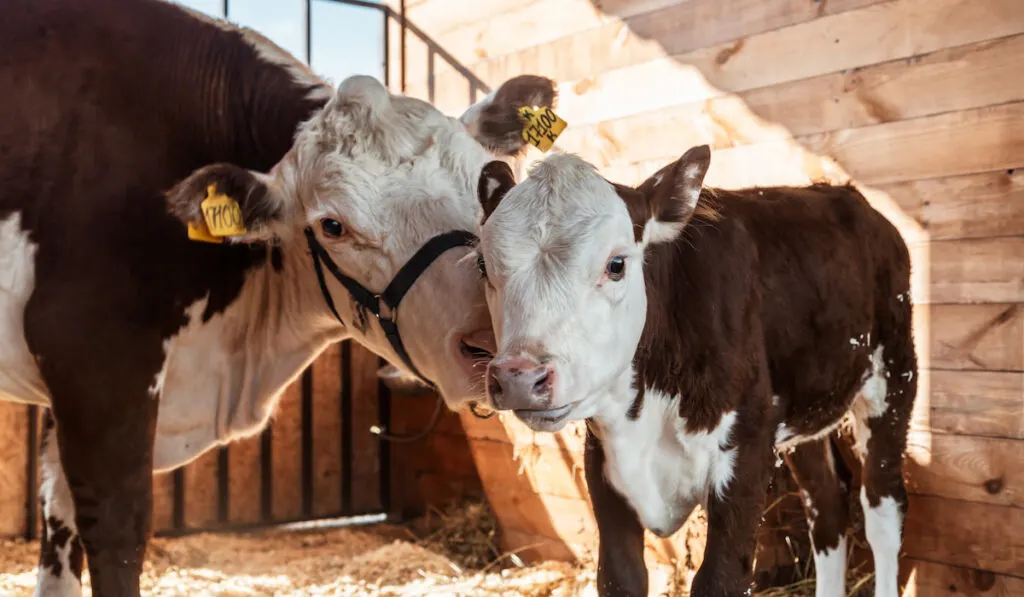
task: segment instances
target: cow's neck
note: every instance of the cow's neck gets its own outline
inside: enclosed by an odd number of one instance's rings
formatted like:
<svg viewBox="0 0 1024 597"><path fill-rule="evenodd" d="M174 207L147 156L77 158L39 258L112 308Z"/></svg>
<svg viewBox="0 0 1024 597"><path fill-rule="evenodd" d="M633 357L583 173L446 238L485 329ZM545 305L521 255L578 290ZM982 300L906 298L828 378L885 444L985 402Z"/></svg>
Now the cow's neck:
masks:
<svg viewBox="0 0 1024 597"><path fill-rule="evenodd" d="M329 344L346 338L346 329L329 313L316 281L308 254L300 243L287 243L279 259L268 259L264 265L249 271L242 289L236 299L223 310L203 319L208 297L201 298L186 309L189 322L165 343L166 361L153 385L160 394L155 466L162 471L192 460L211 447L260 432L272 414L283 391ZM340 310L349 302L336 300Z"/></svg>

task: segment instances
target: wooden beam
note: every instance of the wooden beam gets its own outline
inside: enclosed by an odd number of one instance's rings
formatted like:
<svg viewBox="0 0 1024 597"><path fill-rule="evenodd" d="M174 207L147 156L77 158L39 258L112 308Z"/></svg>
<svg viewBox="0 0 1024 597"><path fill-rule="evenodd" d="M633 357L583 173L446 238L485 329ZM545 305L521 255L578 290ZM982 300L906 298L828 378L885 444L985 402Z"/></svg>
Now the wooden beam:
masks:
<svg viewBox="0 0 1024 597"><path fill-rule="evenodd" d="M313 513L318 516L341 513L341 470L343 465L341 452L343 425L340 406L342 377L341 364L341 343L335 343L328 347L313 363L313 401L314 409L313 442L314 450Z"/></svg>
<svg viewBox="0 0 1024 597"><path fill-rule="evenodd" d="M1024 236L932 242L929 246L927 264L915 262L915 267L928 267L930 282L924 296L914 299L918 302L949 303L977 303L1024 302Z"/></svg>
<svg viewBox="0 0 1024 597"><path fill-rule="evenodd" d="M909 491L920 494L974 502L1024 508L1024 440L981 437L914 431L909 438L905 469ZM1020 515L1024 517L1024 509Z"/></svg>
<svg viewBox="0 0 1024 597"><path fill-rule="evenodd" d="M919 357L931 369L1006 371L1024 371L1024 305L1018 304L955 305L951 304L915 305L914 314Z"/></svg>
<svg viewBox="0 0 1024 597"><path fill-rule="evenodd" d="M912 558L983 570L1020 577L1024 576L1024 535L1021 531L1019 522L1024 519L1024 509L967 502L939 497L912 495L905 523L904 553Z"/></svg>
<svg viewBox="0 0 1024 597"><path fill-rule="evenodd" d="M380 468L380 439L370 433L370 427L379 423L378 405L378 357L367 349L353 343L351 348L352 402L351 407L352 421L348 427L352 433L352 450L351 459L348 465L352 466L352 507L355 512L368 512L381 507L380 485L378 481Z"/></svg>
<svg viewBox="0 0 1024 597"><path fill-rule="evenodd" d="M301 487L301 389L300 380L298 379L287 387L282 396L271 422L272 434L272 474L271 478L272 500L272 516L275 521L294 520L301 516L302 510Z"/></svg>
<svg viewBox="0 0 1024 597"><path fill-rule="evenodd" d="M25 533L26 515L27 469L26 464L28 456L27 442L28 434L28 426L27 405L11 402L0 402L0 427L3 431L4 440L0 446L0 499L0 536L21 536Z"/></svg>
<svg viewBox="0 0 1024 597"><path fill-rule="evenodd" d="M945 597L1015 597L1024 594L1024 579L995 573L981 569L960 567L909 558L904 558L900 566L910 571L910 578L902 597L932 597L938 595Z"/></svg>
<svg viewBox="0 0 1024 597"><path fill-rule="evenodd" d="M926 391L926 395L919 394L913 424L916 429L946 433L1024 440L1024 373L1015 372L930 370L920 371L921 378L920 389Z"/></svg>

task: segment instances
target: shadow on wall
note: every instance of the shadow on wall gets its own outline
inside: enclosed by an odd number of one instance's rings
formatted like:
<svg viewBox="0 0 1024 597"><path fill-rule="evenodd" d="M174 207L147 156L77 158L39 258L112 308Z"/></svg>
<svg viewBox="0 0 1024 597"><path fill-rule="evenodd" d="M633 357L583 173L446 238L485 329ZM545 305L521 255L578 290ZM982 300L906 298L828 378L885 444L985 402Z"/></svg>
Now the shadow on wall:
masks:
<svg viewBox="0 0 1024 597"><path fill-rule="evenodd" d="M1020 264L1024 215L1017 202L1024 179L1017 171L1024 142L1024 90L1014 57L1024 52L1024 17L1008 0L772 0L768 1L590 0L597 17L576 13L589 24L527 49L490 53L486 35L478 38L480 61L468 67L490 86L522 72L552 76L560 81L557 112L570 124L555 146L595 162L609 180L635 184L694 145L708 143L714 149L706 184L719 187L852 181L901 232L912 250L915 333L921 377L906 467L912 499L906 528L914 559L903 564L904 578L926 569L936 574L909 583L924 595L927 587L992 587L992 575L975 567L1019 574L1019 565L986 549L986 555L965 554L965 543L982 542L992 516L984 505L1021 506L1017 498L984 489L1004 485L998 451L977 468L950 463L969 450L984 452L986 437L1024 437L1024 430L963 406L1002 391L1018 421L1021 408L1012 377L998 390L985 386L989 371L1020 371ZM532 503L530 514L503 527L558 533L562 548L579 555L592 539L593 522L562 501L559 492L586 495L574 485L582 482L581 429L569 429L553 437L530 436L515 422L464 420L491 502ZM466 106L464 82L440 72L427 81L411 78L410 95L430 96L442 110L455 114ZM977 531L965 524L958 543L934 528L934 520L962 515L978 522ZM498 475L484 469L524 447L537 454L534 461L521 459L523 469ZM934 551L937 561L955 563L963 578L945 576L951 568L922 565ZM501 444L504 453L482 459L478 453L484 440ZM562 11L550 18L564 28L576 27ZM668 556L699 557L700 551L677 549ZM978 386L956 380L972 369ZM853 470L851 492L860 490ZM504 505L494 503L502 520Z"/></svg>

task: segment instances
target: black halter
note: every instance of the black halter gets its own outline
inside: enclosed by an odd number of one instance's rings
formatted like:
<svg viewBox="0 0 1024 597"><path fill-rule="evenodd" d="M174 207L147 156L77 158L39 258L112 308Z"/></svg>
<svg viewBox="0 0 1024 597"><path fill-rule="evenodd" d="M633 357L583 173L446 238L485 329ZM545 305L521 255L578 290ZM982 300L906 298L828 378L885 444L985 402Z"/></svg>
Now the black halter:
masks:
<svg viewBox="0 0 1024 597"><path fill-rule="evenodd" d="M305 233L319 284L326 303L339 322L345 325L338 312L326 284L322 263L337 281L345 287L359 307L372 313L376 318L395 352L409 370L422 381L436 391L436 385L422 374L414 364L404 346L397 326L398 308L401 301L416 281L436 259L449 250L462 246L473 246L478 239L472 232L458 230L439 234L428 241L405 263L385 289L379 294L371 291L352 278L342 273L316 238L312 229L307 227ZM410 437L386 435L383 430L374 428L373 432L385 439L393 441L412 441L426 435L440 417L442 401L439 397L431 423L422 433ZM387 313L382 313L382 307L387 309Z"/></svg>

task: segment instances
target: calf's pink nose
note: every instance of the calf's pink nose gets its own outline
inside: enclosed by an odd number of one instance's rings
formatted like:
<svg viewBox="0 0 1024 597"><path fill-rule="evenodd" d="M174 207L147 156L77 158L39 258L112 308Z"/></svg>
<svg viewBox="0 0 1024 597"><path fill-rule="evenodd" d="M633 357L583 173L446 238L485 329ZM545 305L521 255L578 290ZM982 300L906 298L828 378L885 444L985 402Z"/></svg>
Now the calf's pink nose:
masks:
<svg viewBox="0 0 1024 597"><path fill-rule="evenodd" d="M500 357L492 362L488 369L488 391L491 396L492 402L498 410L517 409L543 409L551 400L555 378L555 370L551 365L543 364L530 356L518 356L514 357Z"/></svg>

